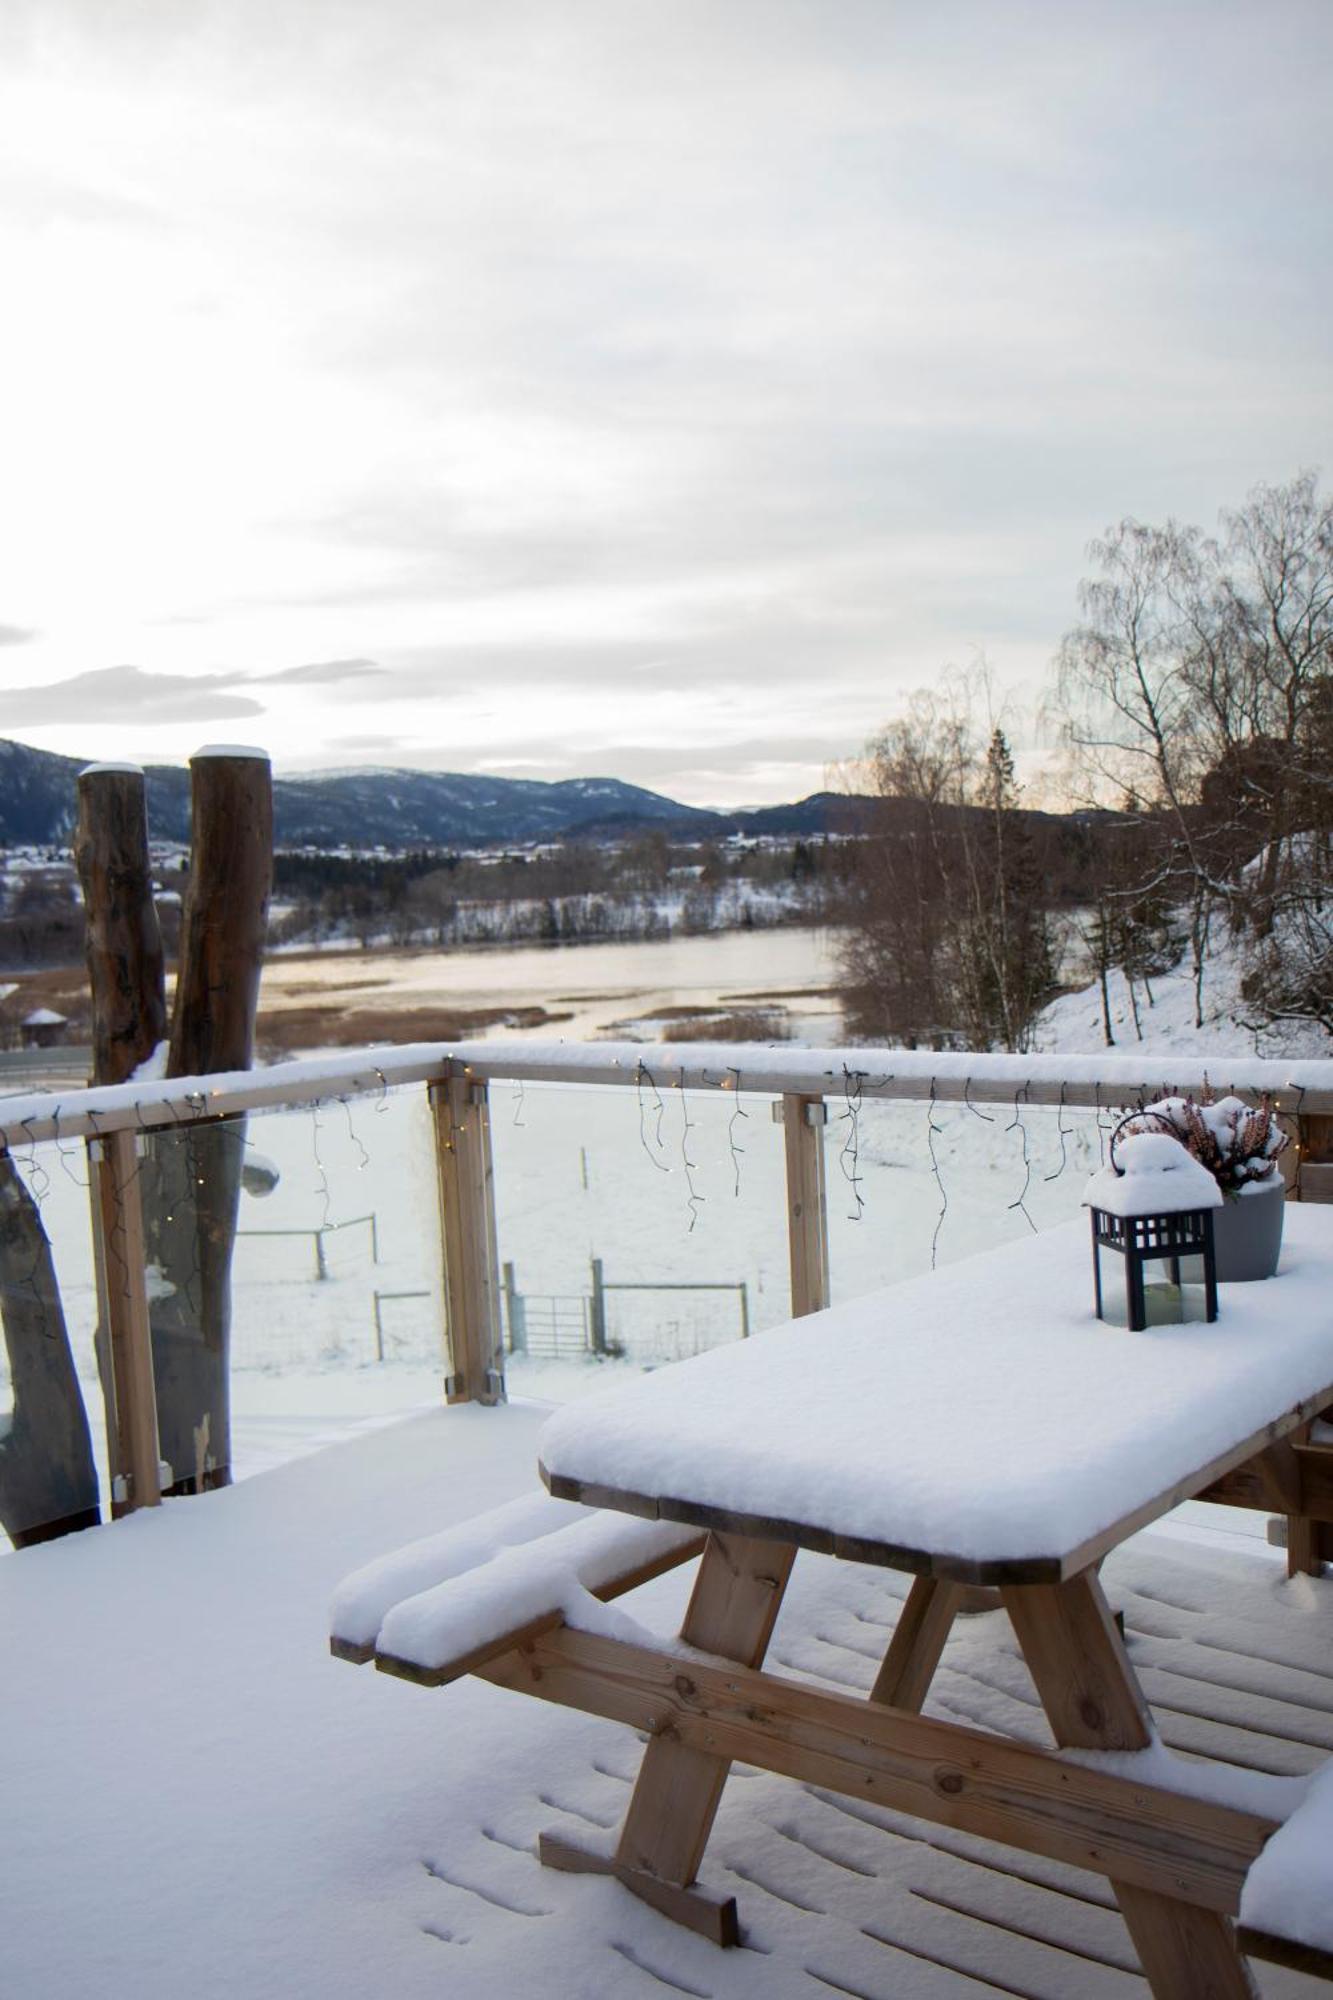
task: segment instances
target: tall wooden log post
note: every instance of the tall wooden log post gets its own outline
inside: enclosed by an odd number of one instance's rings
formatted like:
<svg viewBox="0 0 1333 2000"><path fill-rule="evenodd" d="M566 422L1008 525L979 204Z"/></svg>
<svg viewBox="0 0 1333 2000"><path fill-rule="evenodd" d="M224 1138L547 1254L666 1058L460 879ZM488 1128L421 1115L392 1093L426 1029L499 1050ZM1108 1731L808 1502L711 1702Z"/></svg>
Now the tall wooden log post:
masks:
<svg viewBox="0 0 1333 2000"><path fill-rule="evenodd" d="M85 904L87 961L93 1006L93 1082L110 1085L126 1082L167 1037L162 940L152 893L144 774L136 765L107 763L89 765L79 774L75 857Z"/></svg>
<svg viewBox="0 0 1333 2000"><path fill-rule="evenodd" d="M150 1310L161 1452L172 1468L171 1493L195 1492L230 1483L230 1271L238 1213L245 1134L243 1119L162 1132L150 1142L151 1194L146 1204L148 1256L161 1275ZM210 747L192 758L192 866L184 907L167 1068L170 1077L249 1068L251 1063L272 869L272 792L270 764L263 751Z"/></svg>
<svg viewBox="0 0 1333 2000"><path fill-rule="evenodd" d="M93 1014L93 1083L112 1085L128 1081L166 1039L166 1017L162 940L152 893L144 774L136 765L107 763L88 766L79 774L75 855L86 911L86 950ZM140 1164L132 1133L118 1133L88 1146L99 1307L97 1347L106 1417L114 1515L160 1500L159 1462L146 1281Z"/></svg>

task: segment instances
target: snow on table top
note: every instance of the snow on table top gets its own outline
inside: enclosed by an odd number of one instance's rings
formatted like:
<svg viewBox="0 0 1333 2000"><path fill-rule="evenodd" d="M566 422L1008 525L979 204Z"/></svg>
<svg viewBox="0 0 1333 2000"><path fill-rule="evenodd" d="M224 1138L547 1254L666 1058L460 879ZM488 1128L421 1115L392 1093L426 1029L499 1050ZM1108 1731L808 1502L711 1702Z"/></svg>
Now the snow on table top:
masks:
<svg viewBox="0 0 1333 2000"><path fill-rule="evenodd" d="M1333 1381L1333 1215L1317 1206L1289 1205L1280 1275L1268 1282L1221 1286L1219 1319L1129 1331L1094 1318L1088 1228L1074 1223L682 1363L558 1412L541 1432L540 1458L548 1478L800 1524L815 1530L974 1562L1063 1559Z"/></svg>

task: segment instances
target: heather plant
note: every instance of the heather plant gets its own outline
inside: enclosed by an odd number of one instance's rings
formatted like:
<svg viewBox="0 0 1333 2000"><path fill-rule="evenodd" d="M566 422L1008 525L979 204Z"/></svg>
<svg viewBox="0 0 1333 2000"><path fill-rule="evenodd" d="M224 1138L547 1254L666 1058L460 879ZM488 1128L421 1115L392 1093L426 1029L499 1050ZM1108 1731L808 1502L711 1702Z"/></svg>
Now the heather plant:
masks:
<svg viewBox="0 0 1333 2000"><path fill-rule="evenodd" d="M1191 1096L1166 1098L1148 1106L1124 1127L1127 1132L1163 1132L1177 1139L1214 1177L1225 1194L1238 1195L1249 1186L1270 1181L1277 1172L1277 1162L1290 1140L1279 1124L1267 1096L1256 1107L1231 1094L1217 1099L1206 1088L1200 1101Z"/></svg>

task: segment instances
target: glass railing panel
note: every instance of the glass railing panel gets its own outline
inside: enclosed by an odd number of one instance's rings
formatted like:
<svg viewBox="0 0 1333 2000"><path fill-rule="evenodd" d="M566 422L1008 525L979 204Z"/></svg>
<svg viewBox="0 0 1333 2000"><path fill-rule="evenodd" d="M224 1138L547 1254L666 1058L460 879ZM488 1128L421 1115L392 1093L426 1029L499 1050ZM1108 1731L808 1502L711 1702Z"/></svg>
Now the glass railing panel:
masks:
<svg viewBox="0 0 1333 2000"><path fill-rule="evenodd" d="M96 1308L87 1153L81 1141L23 1146L0 1156L0 1430L0 1548L29 1543L74 1526L91 1525L110 1504L105 1415L95 1348Z"/></svg>
<svg viewBox="0 0 1333 2000"><path fill-rule="evenodd" d="M1116 1118L1112 1113L1024 1104L909 1102L840 1095L828 1098L825 1149L832 1297L843 1300L1079 1216L1086 1181L1099 1165Z"/></svg>
<svg viewBox="0 0 1333 2000"><path fill-rule="evenodd" d="M760 1331L789 1317L782 1139L767 1099L737 1092L660 1090L647 1078L639 1085L600 1088L494 1082L490 1091L496 1205L510 1390L562 1399L588 1385L608 1363L650 1368Z"/></svg>
<svg viewBox="0 0 1333 2000"><path fill-rule="evenodd" d="M251 1115L246 1125L231 1292L231 1383L235 1472L239 1477L396 1413L440 1405L446 1368L439 1215L432 1125L425 1086L415 1085Z"/></svg>

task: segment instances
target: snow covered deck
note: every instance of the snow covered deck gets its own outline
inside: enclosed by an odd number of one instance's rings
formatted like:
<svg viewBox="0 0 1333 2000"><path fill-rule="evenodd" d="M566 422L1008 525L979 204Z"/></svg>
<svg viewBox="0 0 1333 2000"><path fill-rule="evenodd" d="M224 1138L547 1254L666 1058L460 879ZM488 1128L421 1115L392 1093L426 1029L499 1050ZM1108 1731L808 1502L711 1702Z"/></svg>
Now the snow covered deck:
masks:
<svg viewBox="0 0 1333 2000"><path fill-rule="evenodd" d="M1144 1993L1123 1926L1102 1880L765 1776L737 1772L729 1785L704 1872L740 1897L748 1947L725 1955L635 1903L615 1883L540 1870L533 1851L539 1830L613 1825L623 1809L640 1750L627 1732L470 1682L433 1694L328 1660L327 1599L345 1572L426 1530L468 1518L532 1488L541 1408L443 1409L230 1488L33 1551L0 1566L0 1659L10 1700L0 1958L6 1992L60 2000L88 1994L236 1996L610 1996L902 2000L1003 1993L1048 2000ZM1301 1775L1333 1751L1332 1584L1295 1579L1252 1538L1189 1540L1161 1529L1139 1538L1107 1564L1108 1595L1124 1611L1133 1659L1169 1744L1266 1772ZM868 1689L909 1579L803 1555L769 1656L773 1665L843 1689ZM927 1710L1048 1743L1045 1724L1003 1615L984 1615L954 1628ZM689 1573L661 1578L630 1603L653 1625L674 1623ZM1328 1990L1267 1965L1255 1971L1266 1996Z"/></svg>

